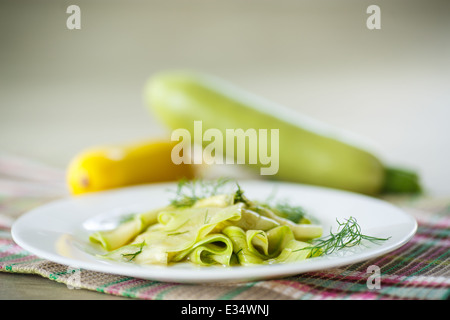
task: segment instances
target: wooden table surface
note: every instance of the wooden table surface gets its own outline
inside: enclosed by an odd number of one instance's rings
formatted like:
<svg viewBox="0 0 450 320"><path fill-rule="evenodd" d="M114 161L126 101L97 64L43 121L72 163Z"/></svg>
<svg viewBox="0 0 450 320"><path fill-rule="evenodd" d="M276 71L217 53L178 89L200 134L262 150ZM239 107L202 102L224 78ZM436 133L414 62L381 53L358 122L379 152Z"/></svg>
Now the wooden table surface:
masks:
<svg viewBox="0 0 450 320"><path fill-rule="evenodd" d="M132 298L121 297L83 289L70 289L64 284L47 279L38 275L26 274L13 274L0 272L0 300L129 300Z"/></svg>

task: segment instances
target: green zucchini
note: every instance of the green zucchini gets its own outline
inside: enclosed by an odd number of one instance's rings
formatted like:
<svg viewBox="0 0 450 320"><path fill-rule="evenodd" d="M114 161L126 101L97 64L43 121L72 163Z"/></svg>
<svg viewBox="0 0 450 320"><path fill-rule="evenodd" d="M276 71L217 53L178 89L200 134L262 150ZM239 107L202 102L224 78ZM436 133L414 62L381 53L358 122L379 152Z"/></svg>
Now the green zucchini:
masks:
<svg viewBox="0 0 450 320"><path fill-rule="evenodd" d="M269 132L273 129L279 129L279 170L271 177L280 180L316 185L346 190L375 196L384 190L393 192L416 191L420 189L415 175L397 177L394 187L386 187L385 183L393 179L387 179L387 170L382 162L375 155L361 147L346 140L338 133L321 124L306 118L301 115L292 113L280 106L264 100L240 89L220 79L200 73L181 71L170 71L154 75L145 86L144 97L151 111L166 125L171 129L186 128L194 137L194 121L202 120L202 129L205 131L211 128L220 129L225 140L226 129L265 129ZM247 164L251 167L260 168L264 165L259 161L254 164ZM204 146L211 142L204 141ZM392 176L391 168L388 175ZM402 183L397 180L402 178ZM395 186L399 186L398 191Z"/></svg>

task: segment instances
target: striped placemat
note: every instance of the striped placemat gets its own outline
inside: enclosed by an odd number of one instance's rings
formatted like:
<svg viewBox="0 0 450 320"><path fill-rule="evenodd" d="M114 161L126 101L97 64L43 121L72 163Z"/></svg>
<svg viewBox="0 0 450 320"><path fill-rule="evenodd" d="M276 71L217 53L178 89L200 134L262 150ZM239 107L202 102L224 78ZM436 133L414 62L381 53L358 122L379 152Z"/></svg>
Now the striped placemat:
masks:
<svg viewBox="0 0 450 320"><path fill-rule="evenodd" d="M377 299L426 300L449 299L450 292L450 198L408 197L384 199L399 206L415 217L418 223L417 233L407 244L392 252L373 259L339 268L301 274L287 278L243 283L187 284L166 283L79 269L45 260L29 253L14 243L10 236L10 228L15 219L27 210L62 196L66 192L63 183L63 172L17 157L0 155L0 272L36 274L67 285L68 289L80 288L114 295L151 300L296 300L337 299L352 299L373 300Z"/></svg>

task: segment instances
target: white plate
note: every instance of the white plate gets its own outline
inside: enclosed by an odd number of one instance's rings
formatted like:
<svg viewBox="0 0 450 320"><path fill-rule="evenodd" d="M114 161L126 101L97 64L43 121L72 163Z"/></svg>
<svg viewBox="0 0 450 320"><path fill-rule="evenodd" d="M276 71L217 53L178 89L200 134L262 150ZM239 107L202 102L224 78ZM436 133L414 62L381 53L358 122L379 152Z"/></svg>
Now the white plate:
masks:
<svg viewBox="0 0 450 320"><path fill-rule="evenodd" d="M370 242L354 247L343 249L332 254L294 263L248 267L196 267L183 265L167 267L151 266L141 266L130 263L123 263L104 260L94 255L100 251L88 241L89 234L98 228L111 226L120 216L166 205L173 194L167 190L175 190L175 184L154 184L114 190L59 200L37 208L21 216L12 227L12 235L15 242L24 249L42 258L76 268L161 281L187 283L198 283L228 281L248 281L281 277L342 266L367 260L397 249L411 239L417 228L416 221L410 216L391 204L377 199L343 191L295 184L258 181L241 181L240 185L248 198L262 200L270 196L275 189L279 198L288 199L293 204L301 205L312 215L318 218L324 229L324 236L328 234L331 227L335 232L337 227L336 219L342 222L352 216L356 219L364 234L389 239L376 244Z"/></svg>

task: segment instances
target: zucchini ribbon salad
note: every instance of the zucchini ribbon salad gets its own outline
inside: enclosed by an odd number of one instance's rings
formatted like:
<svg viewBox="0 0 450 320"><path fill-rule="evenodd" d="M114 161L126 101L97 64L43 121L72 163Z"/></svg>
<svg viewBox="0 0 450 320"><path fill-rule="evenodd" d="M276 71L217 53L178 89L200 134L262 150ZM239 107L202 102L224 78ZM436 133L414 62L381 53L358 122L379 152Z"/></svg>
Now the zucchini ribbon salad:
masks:
<svg viewBox="0 0 450 320"><path fill-rule="evenodd" d="M224 179L214 181L179 181L175 196L166 207L131 215L123 219L115 229L95 232L90 235L90 241L99 244L106 252L101 257L119 261L124 261L144 265L170 265L187 262L203 266L217 265L222 266L242 266L294 262L329 253L342 248L359 244L363 239L371 241L386 240L361 234L360 228L355 219L351 217L342 223L338 221L339 230L321 239L323 228L300 207L283 202L272 204L249 200L236 182L234 191L225 192L221 189L231 181Z"/></svg>

